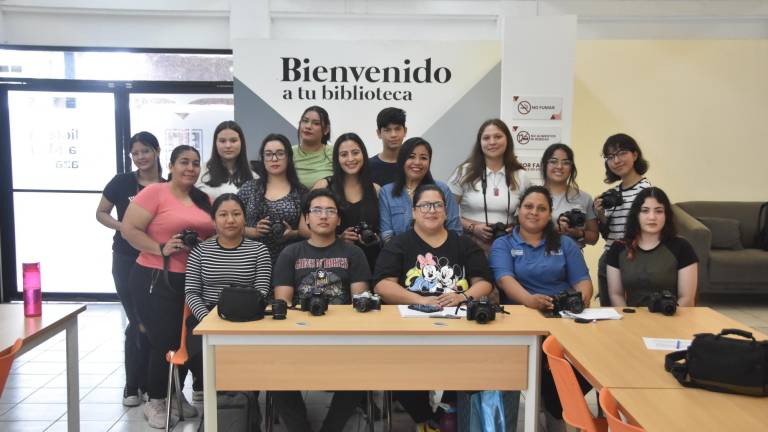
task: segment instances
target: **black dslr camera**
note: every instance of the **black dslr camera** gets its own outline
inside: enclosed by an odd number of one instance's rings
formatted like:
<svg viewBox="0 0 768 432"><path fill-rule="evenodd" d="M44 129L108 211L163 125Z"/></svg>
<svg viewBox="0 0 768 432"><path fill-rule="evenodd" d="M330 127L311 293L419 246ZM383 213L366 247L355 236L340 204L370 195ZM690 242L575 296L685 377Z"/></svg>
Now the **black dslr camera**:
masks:
<svg viewBox="0 0 768 432"><path fill-rule="evenodd" d="M583 298L580 292L572 289L567 289L553 297L553 308L552 313L555 317L559 317L561 311L567 311L576 314L583 312L584 308Z"/></svg>
<svg viewBox="0 0 768 432"><path fill-rule="evenodd" d="M578 209L572 209L561 214L558 218L559 219L566 216L568 224L570 228L583 227L586 221L586 214Z"/></svg>
<svg viewBox="0 0 768 432"><path fill-rule="evenodd" d="M492 237L494 240L507 234L507 230L508 226L509 225L499 222L493 224L489 224L492 230Z"/></svg>
<svg viewBox="0 0 768 432"><path fill-rule="evenodd" d="M190 228L186 228L179 234L183 244L191 249L198 245L200 241L198 233Z"/></svg>
<svg viewBox="0 0 768 432"><path fill-rule="evenodd" d="M283 235L285 230L285 226L282 221L276 221L270 223L270 231L273 237L280 239Z"/></svg>
<svg viewBox="0 0 768 432"><path fill-rule="evenodd" d="M328 308L328 304L322 290L315 288L310 294L302 298L300 305L302 311L308 311L312 316L323 316Z"/></svg>
<svg viewBox="0 0 768 432"><path fill-rule="evenodd" d="M366 312L372 310L381 310L381 300L379 295L371 293L367 291L366 292L359 294L354 295L352 299L352 304L354 309L359 312Z"/></svg>
<svg viewBox="0 0 768 432"><path fill-rule="evenodd" d="M278 320L282 320L286 319L288 306L286 300L276 299L272 303L272 313L273 319Z"/></svg>
<svg viewBox="0 0 768 432"><path fill-rule="evenodd" d="M649 312L660 313L667 316L671 316L675 314L677 307L677 298L668 290L663 290L660 292L654 292L649 297L649 307L648 305Z"/></svg>
<svg viewBox="0 0 768 432"><path fill-rule="evenodd" d="M370 226L367 222L361 221L353 228L354 232L359 236L359 242L364 245L368 245L376 242L377 238L375 231Z"/></svg>
<svg viewBox="0 0 768 432"><path fill-rule="evenodd" d="M506 313L502 307L492 304L486 295L477 300L471 297L466 300L467 320L473 320L480 324L485 324L496 319L496 312Z"/></svg>
<svg viewBox="0 0 768 432"><path fill-rule="evenodd" d="M602 200L602 207L605 209L610 209L624 204L624 200L621 192L615 189L609 189L599 196Z"/></svg>

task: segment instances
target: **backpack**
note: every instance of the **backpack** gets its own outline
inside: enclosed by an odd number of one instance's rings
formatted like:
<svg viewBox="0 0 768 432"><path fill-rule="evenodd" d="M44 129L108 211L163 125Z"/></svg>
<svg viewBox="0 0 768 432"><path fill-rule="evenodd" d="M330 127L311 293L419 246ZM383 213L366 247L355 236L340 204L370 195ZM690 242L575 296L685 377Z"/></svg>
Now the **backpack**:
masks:
<svg viewBox="0 0 768 432"><path fill-rule="evenodd" d="M757 247L762 249L768 251L768 202L761 204L760 210L758 216L758 221L756 237L756 243Z"/></svg>

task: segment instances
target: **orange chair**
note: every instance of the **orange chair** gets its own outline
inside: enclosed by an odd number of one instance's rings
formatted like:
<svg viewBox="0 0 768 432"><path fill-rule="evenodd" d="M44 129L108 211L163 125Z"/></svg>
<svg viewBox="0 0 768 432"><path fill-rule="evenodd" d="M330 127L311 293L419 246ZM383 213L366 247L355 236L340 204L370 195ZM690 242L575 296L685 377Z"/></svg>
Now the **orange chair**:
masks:
<svg viewBox="0 0 768 432"><path fill-rule="evenodd" d="M612 395L608 388L604 388L600 391L599 398L599 402L606 416L609 427L612 432L646 432L643 428L623 421L620 416L620 411L626 419L626 413L621 409L616 400Z"/></svg>
<svg viewBox="0 0 768 432"><path fill-rule="evenodd" d="M579 386L571 364L565 359L563 347L551 334L543 343L543 350L547 357L550 369L552 373L560 401L563 408L563 418L568 424L587 432L599 432L608 430L608 425L605 419L593 417Z"/></svg>
<svg viewBox="0 0 768 432"><path fill-rule="evenodd" d="M180 346L177 351L170 350L166 354L166 360L169 364L169 369L166 404L167 404L166 427L166 432L170 431L171 409L171 405L175 387L177 409L180 421L184 421L181 399L181 386L178 371L178 367L183 366L189 359L186 340L187 338L187 328L186 324L187 320L191 314L191 310L185 302L181 328Z"/></svg>
<svg viewBox="0 0 768 432"><path fill-rule="evenodd" d="M22 346L23 340L19 337L12 346L0 352L0 395L1 397L15 356Z"/></svg>

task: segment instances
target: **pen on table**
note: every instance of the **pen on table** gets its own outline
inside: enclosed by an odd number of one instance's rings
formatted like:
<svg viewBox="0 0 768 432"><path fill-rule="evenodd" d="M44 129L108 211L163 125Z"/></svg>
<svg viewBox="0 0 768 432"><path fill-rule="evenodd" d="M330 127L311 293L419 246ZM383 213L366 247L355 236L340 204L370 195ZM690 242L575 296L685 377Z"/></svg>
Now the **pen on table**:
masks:
<svg viewBox="0 0 768 432"><path fill-rule="evenodd" d="M680 340L676 340L676 348L675 348L676 350L680 348Z"/></svg>
<svg viewBox="0 0 768 432"><path fill-rule="evenodd" d="M443 315L430 315L429 318L434 318L438 319L442 318L449 319L458 319L462 318L456 315L445 314Z"/></svg>

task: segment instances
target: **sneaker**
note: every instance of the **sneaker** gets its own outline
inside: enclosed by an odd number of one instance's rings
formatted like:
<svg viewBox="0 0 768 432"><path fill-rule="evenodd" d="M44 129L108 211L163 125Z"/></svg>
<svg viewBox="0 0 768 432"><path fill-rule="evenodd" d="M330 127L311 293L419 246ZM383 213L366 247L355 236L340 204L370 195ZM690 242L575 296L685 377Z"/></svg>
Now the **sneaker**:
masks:
<svg viewBox="0 0 768 432"><path fill-rule="evenodd" d="M198 412L197 408L190 404L187 400L183 393L180 393L183 416L186 419L198 416ZM172 404L171 409L171 413L178 416L178 412L177 403L173 397L170 404Z"/></svg>
<svg viewBox="0 0 768 432"><path fill-rule="evenodd" d="M192 396L192 400L195 402L203 402L204 400L204 392L201 390L194 390Z"/></svg>
<svg viewBox="0 0 768 432"><path fill-rule="evenodd" d="M144 405L143 412L145 417L150 427L160 429L164 429L166 426L167 405L165 399L151 399ZM179 421L179 417L172 412L170 420L170 424L173 425Z"/></svg>
<svg viewBox="0 0 768 432"><path fill-rule="evenodd" d="M139 391L137 390L130 391L126 386L124 388L122 404L127 407L133 407L138 406L142 403L142 399L139 394Z"/></svg>

